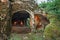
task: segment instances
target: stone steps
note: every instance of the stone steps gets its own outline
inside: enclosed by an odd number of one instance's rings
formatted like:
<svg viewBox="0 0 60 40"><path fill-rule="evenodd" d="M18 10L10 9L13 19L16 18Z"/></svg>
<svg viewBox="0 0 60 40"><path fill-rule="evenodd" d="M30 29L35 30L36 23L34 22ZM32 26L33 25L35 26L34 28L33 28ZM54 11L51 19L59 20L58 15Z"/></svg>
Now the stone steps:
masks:
<svg viewBox="0 0 60 40"><path fill-rule="evenodd" d="M28 27L12 27L12 31L11 29L12 33L16 32L14 33L27 33L31 32L31 29Z"/></svg>

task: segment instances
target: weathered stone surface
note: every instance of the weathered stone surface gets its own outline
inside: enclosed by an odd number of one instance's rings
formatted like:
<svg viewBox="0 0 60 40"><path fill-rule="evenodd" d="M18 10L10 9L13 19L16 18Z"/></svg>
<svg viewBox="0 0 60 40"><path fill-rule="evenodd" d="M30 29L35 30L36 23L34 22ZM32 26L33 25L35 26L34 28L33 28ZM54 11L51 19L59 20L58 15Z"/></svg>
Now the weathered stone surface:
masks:
<svg viewBox="0 0 60 40"><path fill-rule="evenodd" d="M14 13L18 11L25 10L26 11L27 10L27 12L29 12L30 15L31 15L31 19L33 23L32 25L33 27L30 28L34 29L34 10L36 10L37 9L37 5L31 1L17 1L17 0L15 0L15 2L11 2L11 6L10 7L12 7L12 8L9 8L9 4L8 3L3 3L2 2L0 3L0 14L2 15L0 17L1 17L1 19L3 19L3 20L1 20L0 25L1 23L3 24L1 26L4 30L3 30L3 34L5 32L5 33L8 33L9 32L10 33L9 31L11 30L7 30L10 29L10 27L9 24L11 24L11 22L10 22L11 20L10 20L11 19L10 16L12 16L14 12ZM12 14L12 15L9 15ZM10 10L10 12L9 11ZM9 13L11 13L9 14ZM6 32L5 31L6 31Z"/></svg>
<svg viewBox="0 0 60 40"><path fill-rule="evenodd" d="M1 36L2 36L6 35L5 32L6 32L7 22L6 24L7 20L6 17L8 13L8 9L9 11L8 7L8 3L4 3L0 2L0 25L1 23L0 28L0 32ZM1 33L2 33L2 34L1 35ZM4 32L4 35L3 34Z"/></svg>

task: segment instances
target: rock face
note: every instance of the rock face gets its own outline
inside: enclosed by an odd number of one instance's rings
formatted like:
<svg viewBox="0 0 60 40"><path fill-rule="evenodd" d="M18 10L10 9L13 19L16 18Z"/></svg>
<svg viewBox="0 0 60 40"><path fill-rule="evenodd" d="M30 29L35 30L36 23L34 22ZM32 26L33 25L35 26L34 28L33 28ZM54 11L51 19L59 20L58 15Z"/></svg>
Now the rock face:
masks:
<svg viewBox="0 0 60 40"><path fill-rule="evenodd" d="M37 5L33 2L35 1L28 0L24 0L18 1L20 0L16 1L16 0L15 1L11 3L12 7L11 10L12 8L11 12L12 14L10 15L12 15L16 12L20 11L24 11L24 10L28 12L30 14L30 18L32 22L32 28L34 28L34 10L37 9Z"/></svg>
<svg viewBox="0 0 60 40"><path fill-rule="evenodd" d="M19 11L26 11L30 14L31 24L32 22L31 26L32 24L31 31L35 30L34 29L34 13L35 15L38 11L37 8L38 10L37 3L36 5L35 1L31 0L14 0L13 2L9 2L9 1L5 3L6 2L0 2L0 33L4 33L2 34L5 38L4 34L5 35L9 36L11 32L10 33L11 29L11 18L13 14ZM42 12L38 13L39 14ZM37 11L36 12L36 10L37 10ZM6 38L7 38L7 37L6 36Z"/></svg>
<svg viewBox="0 0 60 40"><path fill-rule="evenodd" d="M8 21L7 17L10 18L6 15L8 15L9 7L8 8L8 3L4 3L0 2L0 34L1 34L5 33L7 24L7 19Z"/></svg>
<svg viewBox="0 0 60 40"><path fill-rule="evenodd" d="M4 36L3 39L5 37L4 34L5 35L9 36L10 32L8 31L11 31L11 17L15 12L22 11L24 10L28 12L31 16L30 16L33 24L31 25L33 26L34 24L34 10L37 9L37 5L33 2L35 1L29 0L22 0L18 1L20 0L16 0L13 2L5 2L7 3L3 2L0 2L0 33L4 33L0 36L4 35L2 36ZM31 27L33 28L34 28L34 27ZM8 34L7 35L7 33L8 33ZM7 38L8 37L6 37L6 38Z"/></svg>

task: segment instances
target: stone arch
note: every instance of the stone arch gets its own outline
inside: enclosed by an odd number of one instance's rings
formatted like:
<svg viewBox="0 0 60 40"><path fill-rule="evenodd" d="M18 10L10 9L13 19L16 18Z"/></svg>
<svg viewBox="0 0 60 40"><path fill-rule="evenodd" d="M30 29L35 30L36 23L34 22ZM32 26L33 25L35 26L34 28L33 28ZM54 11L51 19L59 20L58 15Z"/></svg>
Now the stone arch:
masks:
<svg viewBox="0 0 60 40"><path fill-rule="evenodd" d="M30 17L32 24L31 26L34 26L34 14L31 10L27 10L24 9L20 10L14 11L13 10L12 15L17 12L20 11L25 11L29 13L30 15Z"/></svg>
<svg viewBox="0 0 60 40"><path fill-rule="evenodd" d="M32 17L34 18L34 13L30 10L20 9L22 10L12 11L12 15L17 12L20 11L24 11L28 12L31 16Z"/></svg>
<svg viewBox="0 0 60 40"><path fill-rule="evenodd" d="M30 21L32 22L32 26L31 24L29 28L32 30L30 31L33 31L34 25L34 15L32 11L26 10L19 10L12 13L12 17L14 14L14 13L22 11L23 13L24 11L29 13L30 15ZM14 29L15 28L11 29L14 30Z"/></svg>
<svg viewBox="0 0 60 40"><path fill-rule="evenodd" d="M13 13L24 10L28 12L30 15L31 20L33 24L32 25L33 27L34 23L34 12L33 12L28 8L25 7L28 6L22 3L13 3L12 6L12 16L13 14ZM19 5L20 5L20 6L19 7ZM15 6L16 6L16 7L15 8Z"/></svg>

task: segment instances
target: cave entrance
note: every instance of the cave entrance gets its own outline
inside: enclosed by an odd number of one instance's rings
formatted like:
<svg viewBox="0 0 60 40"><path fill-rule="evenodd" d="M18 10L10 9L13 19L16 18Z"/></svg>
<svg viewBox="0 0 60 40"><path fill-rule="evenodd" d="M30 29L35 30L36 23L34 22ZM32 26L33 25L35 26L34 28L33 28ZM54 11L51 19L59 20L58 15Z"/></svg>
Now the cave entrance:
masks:
<svg viewBox="0 0 60 40"><path fill-rule="evenodd" d="M26 32L24 31L29 32L30 30L30 14L26 11L17 11L19 12L15 12L12 16L12 24L13 28L12 26L12 31L23 32L23 31Z"/></svg>
<svg viewBox="0 0 60 40"><path fill-rule="evenodd" d="M12 15L12 26L20 26L21 27L29 25L27 23L27 21L31 20L30 19L30 14L28 12L24 11L19 11L15 13Z"/></svg>

